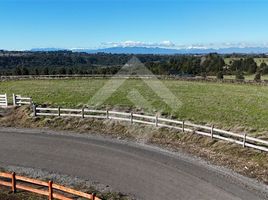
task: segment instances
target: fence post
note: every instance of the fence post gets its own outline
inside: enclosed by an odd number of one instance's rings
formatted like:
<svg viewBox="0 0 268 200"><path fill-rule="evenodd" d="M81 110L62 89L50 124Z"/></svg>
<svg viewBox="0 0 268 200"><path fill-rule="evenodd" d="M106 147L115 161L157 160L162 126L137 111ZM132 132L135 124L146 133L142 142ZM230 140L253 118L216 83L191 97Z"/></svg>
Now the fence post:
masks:
<svg viewBox="0 0 268 200"><path fill-rule="evenodd" d="M13 94L13 106L16 106L16 96L17 95Z"/></svg>
<svg viewBox="0 0 268 200"><path fill-rule="evenodd" d="M244 134L243 143L243 147L245 147L246 139L247 134L245 132Z"/></svg>
<svg viewBox="0 0 268 200"><path fill-rule="evenodd" d="M4 106L8 107L8 101L7 94L5 94L5 99L6 105Z"/></svg>
<svg viewBox="0 0 268 200"><path fill-rule="evenodd" d="M211 128L211 137L213 140L213 133L214 125L212 125Z"/></svg>
<svg viewBox="0 0 268 200"><path fill-rule="evenodd" d="M106 110L106 119L109 119L109 112L110 111Z"/></svg>
<svg viewBox="0 0 268 200"><path fill-rule="evenodd" d="M53 200L53 190L52 186L53 182L51 181L49 181L48 184L49 200Z"/></svg>
<svg viewBox="0 0 268 200"><path fill-rule="evenodd" d="M131 123L132 125L133 123L133 112L131 112L130 115L131 119L130 117Z"/></svg>
<svg viewBox="0 0 268 200"><path fill-rule="evenodd" d="M12 174L12 192L15 193L16 193L16 175L14 171Z"/></svg>
<svg viewBox="0 0 268 200"><path fill-rule="evenodd" d="M94 193L92 193L92 200L95 200L96 194Z"/></svg>
<svg viewBox="0 0 268 200"><path fill-rule="evenodd" d="M21 102L22 100L21 99L21 95L17 95L19 96L16 96L16 100L19 101L18 104L20 106L22 106Z"/></svg>
<svg viewBox="0 0 268 200"><path fill-rule="evenodd" d="M82 111L82 118L84 118L84 110L85 108L83 106Z"/></svg>
<svg viewBox="0 0 268 200"><path fill-rule="evenodd" d="M58 116L60 116L60 107L58 107Z"/></svg>
<svg viewBox="0 0 268 200"><path fill-rule="evenodd" d="M36 111L36 105L34 103L32 107L33 111L33 116L36 117L37 116Z"/></svg>
<svg viewBox="0 0 268 200"><path fill-rule="evenodd" d="M182 124L182 131L184 134L185 130L184 129L185 125L185 121L183 119Z"/></svg>
<svg viewBox="0 0 268 200"><path fill-rule="evenodd" d="M158 115L156 113L155 120L155 126L158 127Z"/></svg>
<svg viewBox="0 0 268 200"><path fill-rule="evenodd" d="M32 97L30 97L30 105L34 104L33 103Z"/></svg>

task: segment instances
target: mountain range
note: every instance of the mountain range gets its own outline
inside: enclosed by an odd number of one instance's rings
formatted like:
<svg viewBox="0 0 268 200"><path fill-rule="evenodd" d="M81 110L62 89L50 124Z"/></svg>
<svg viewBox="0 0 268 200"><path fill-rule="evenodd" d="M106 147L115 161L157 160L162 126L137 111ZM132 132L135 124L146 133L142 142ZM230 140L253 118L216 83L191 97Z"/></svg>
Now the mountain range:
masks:
<svg viewBox="0 0 268 200"><path fill-rule="evenodd" d="M235 53L248 54L268 54L268 47L240 47L220 48L216 49L210 48L191 48L177 49L173 49L154 47L121 47L110 47L112 48L92 49L77 49L49 48L37 48L29 50L31 51L56 51L69 50L75 52L96 53L102 53L123 54L159 54L163 55L180 54L206 54L210 53L229 54Z"/></svg>

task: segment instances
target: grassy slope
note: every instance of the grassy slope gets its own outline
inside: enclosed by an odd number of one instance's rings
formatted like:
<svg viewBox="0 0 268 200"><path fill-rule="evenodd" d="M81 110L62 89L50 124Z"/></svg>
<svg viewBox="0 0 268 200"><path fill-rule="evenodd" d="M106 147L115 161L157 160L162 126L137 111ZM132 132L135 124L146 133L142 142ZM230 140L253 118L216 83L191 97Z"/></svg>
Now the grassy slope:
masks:
<svg viewBox="0 0 268 200"><path fill-rule="evenodd" d="M179 109L172 111L145 83L140 80L127 80L119 89L116 93L105 102L105 105L124 107L134 107L133 103L126 97L129 91L136 89L156 110L148 110L149 112L160 111L163 113L171 113L180 119L185 119L193 121L197 123L213 123L218 126L223 128L242 127L249 129L260 131L267 130L268 124L268 86L262 86L212 83L188 82L169 80L163 82L178 98L183 104ZM22 81L0 82L0 93L8 93L9 95L13 93L20 94L24 96L32 96L36 103L41 104L45 103L67 107L80 107L88 103L89 99L93 96L95 92L103 86L107 80L103 79L85 79L83 80L40 80L36 81L32 80Z"/></svg>

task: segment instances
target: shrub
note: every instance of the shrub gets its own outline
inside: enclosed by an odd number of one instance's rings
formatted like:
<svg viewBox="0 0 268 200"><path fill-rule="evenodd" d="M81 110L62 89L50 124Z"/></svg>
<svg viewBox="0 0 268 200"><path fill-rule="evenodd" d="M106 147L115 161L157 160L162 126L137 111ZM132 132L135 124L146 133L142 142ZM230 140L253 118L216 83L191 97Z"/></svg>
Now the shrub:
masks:
<svg viewBox="0 0 268 200"><path fill-rule="evenodd" d="M255 75L254 80L257 82L261 81L261 73L259 72L258 71Z"/></svg>
<svg viewBox="0 0 268 200"><path fill-rule="evenodd" d="M235 80L244 80L245 78L242 71L237 71L236 74L235 78L237 79Z"/></svg>
<svg viewBox="0 0 268 200"><path fill-rule="evenodd" d="M224 77L222 70L221 72L220 70L217 74L217 79L223 79Z"/></svg>
<svg viewBox="0 0 268 200"><path fill-rule="evenodd" d="M261 62L260 69L263 75L266 74L268 74L268 65L267 64L263 62L262 64Z"/></svg>
<svg viewBox="0 0 268 200"><path fill-rule="evenodd" d="M201 74L200 74L202 78L206 79L207 77L207 76L206 72L201 72Z"/></svg>

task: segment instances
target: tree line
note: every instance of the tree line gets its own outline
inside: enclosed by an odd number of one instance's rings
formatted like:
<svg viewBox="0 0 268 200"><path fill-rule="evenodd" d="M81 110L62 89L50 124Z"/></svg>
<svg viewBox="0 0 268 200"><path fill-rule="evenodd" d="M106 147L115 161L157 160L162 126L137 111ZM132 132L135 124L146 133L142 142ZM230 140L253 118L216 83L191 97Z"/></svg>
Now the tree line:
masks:
<svg viewBox="0 0 268 200"><path fill-rule="evenodd" d="M63 75L82 74L116 74L134 55L124 54L110 54L100 53L94 54L80 53L76 53L69 51L43 52L22 52L0 51L0 75L55 75L59 74ZM268 74L268 66L264 61L259 67L253 58L260 56L263 58L267 55L241 55L237 54L231 55L221 55L214 53L204 55L135 55L149 69L155 74L160 75L193 76L216 76L220 79L224 78L224 75L236 75L236 79L243 79L245 74L256 74L254 79L259 80L261 75ZM233 58L229 64L225 63L224 58Z"/></svg>

